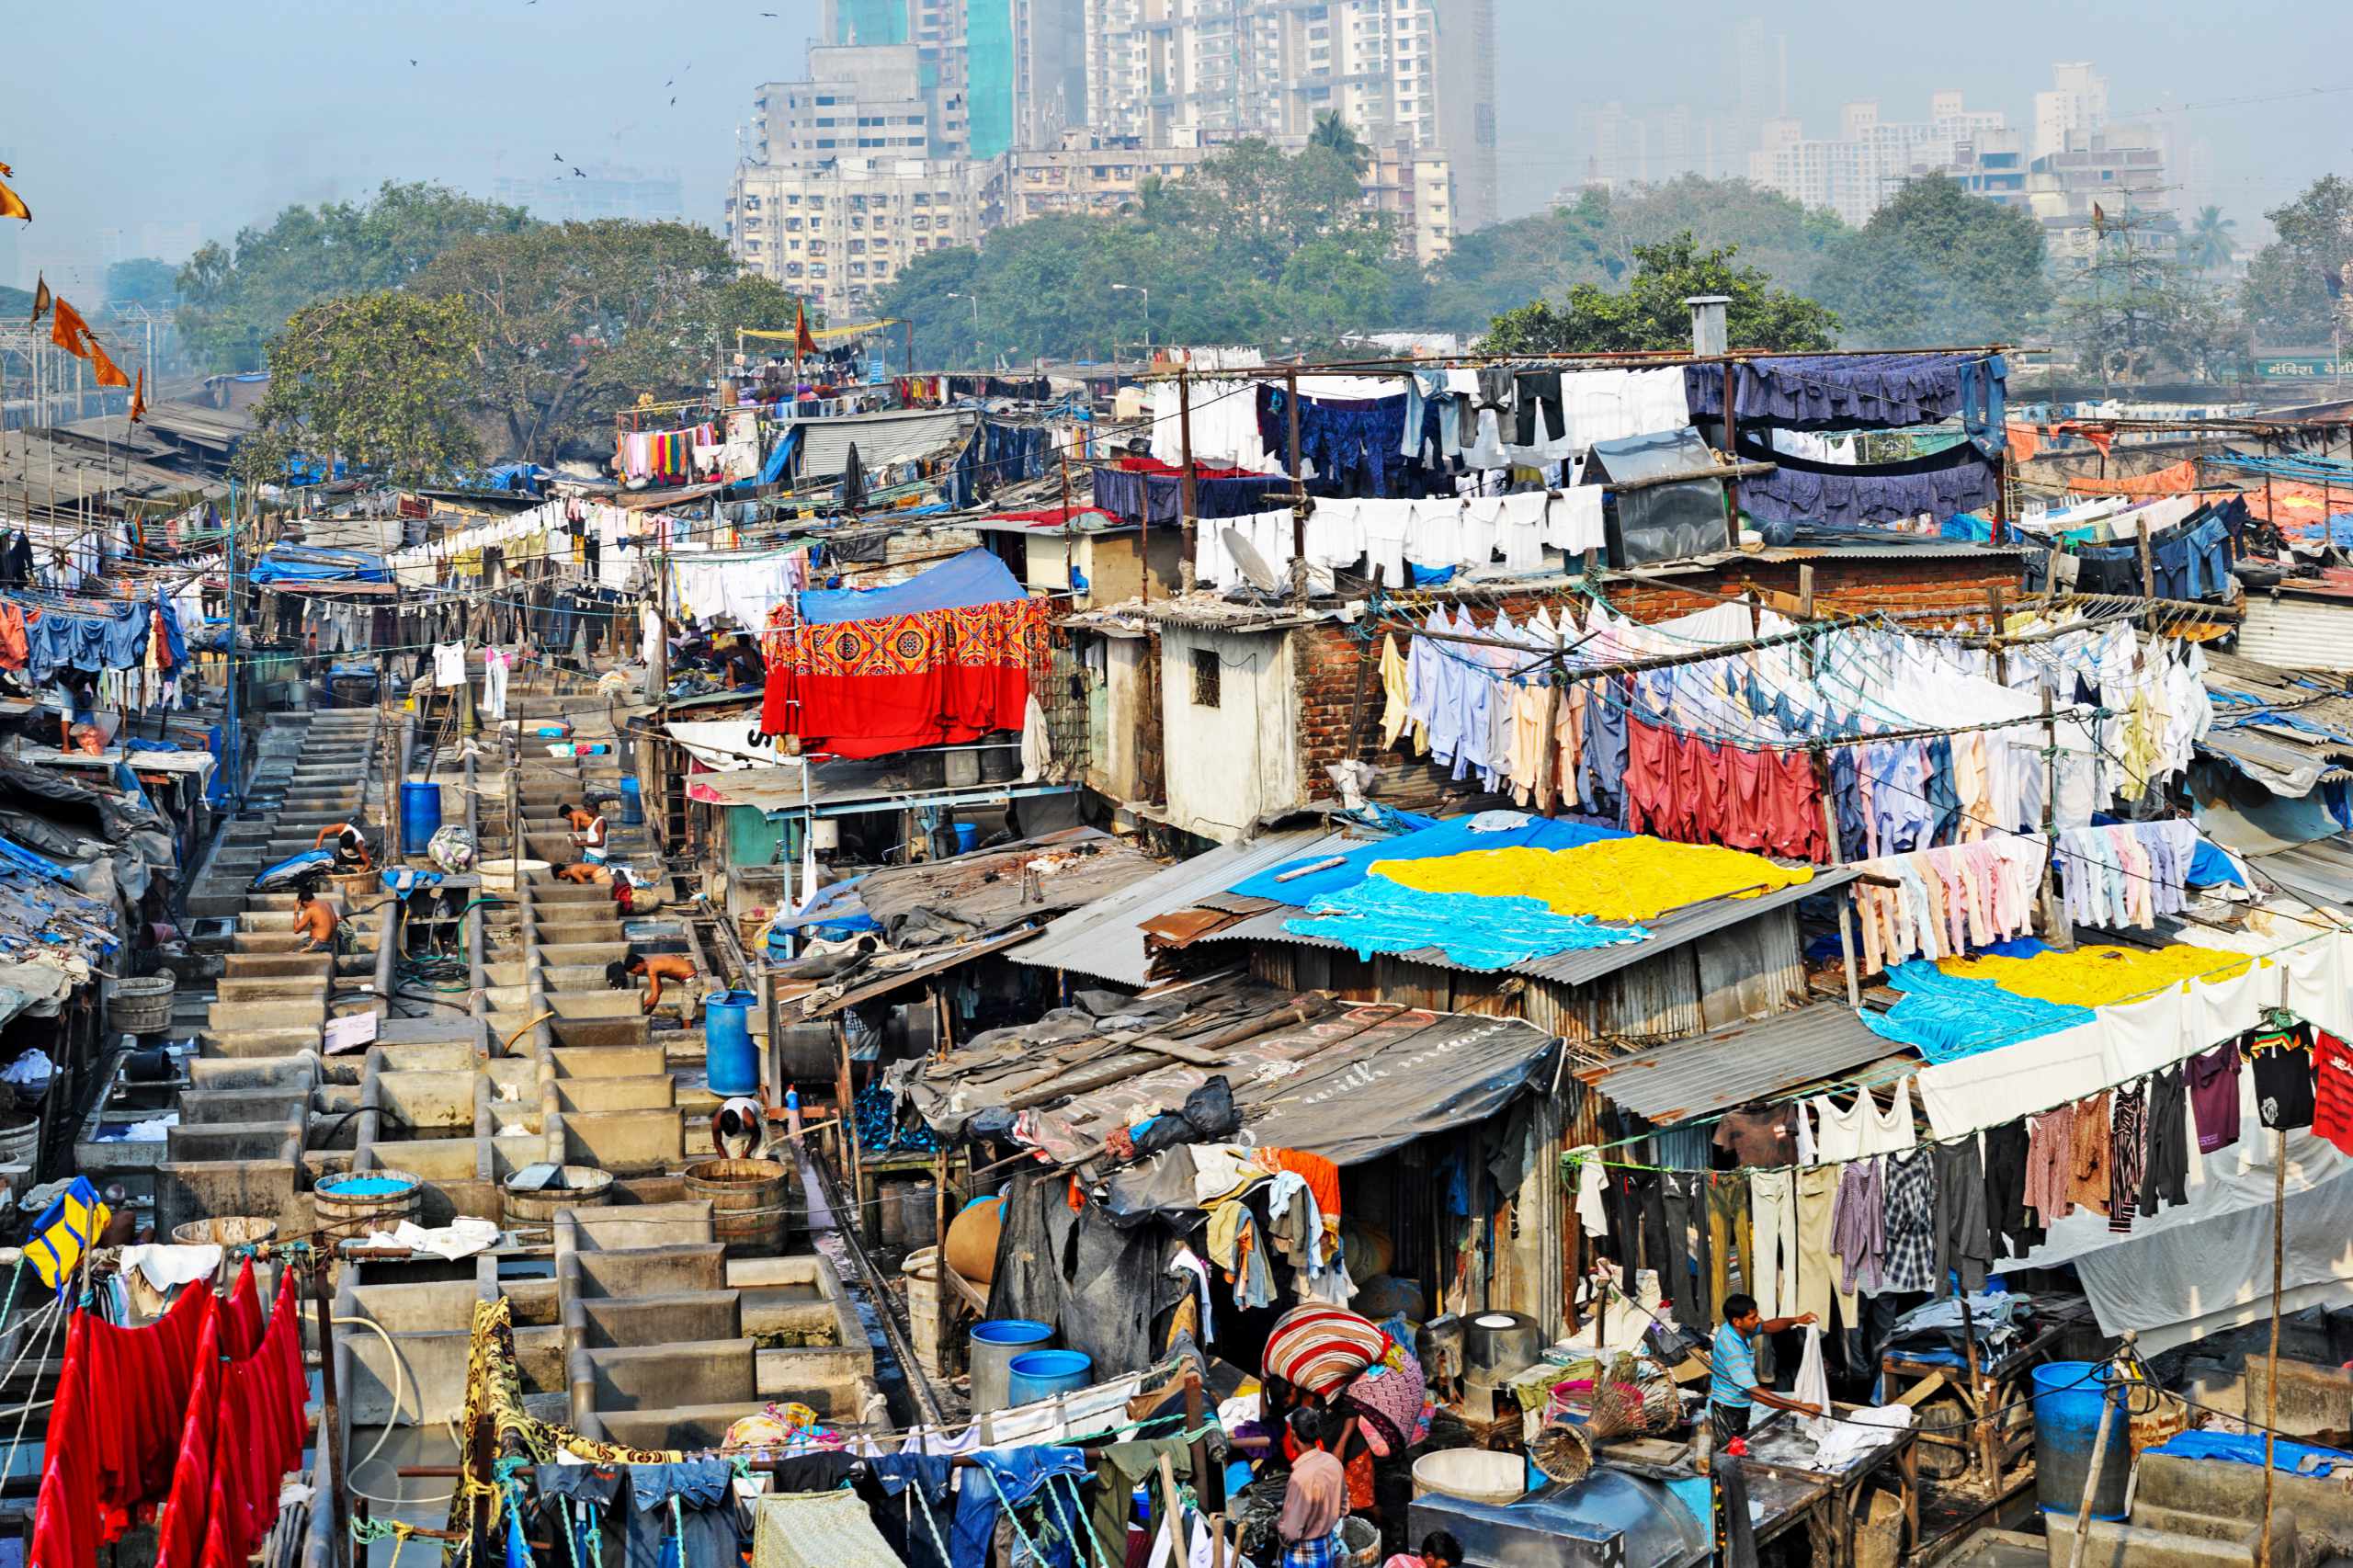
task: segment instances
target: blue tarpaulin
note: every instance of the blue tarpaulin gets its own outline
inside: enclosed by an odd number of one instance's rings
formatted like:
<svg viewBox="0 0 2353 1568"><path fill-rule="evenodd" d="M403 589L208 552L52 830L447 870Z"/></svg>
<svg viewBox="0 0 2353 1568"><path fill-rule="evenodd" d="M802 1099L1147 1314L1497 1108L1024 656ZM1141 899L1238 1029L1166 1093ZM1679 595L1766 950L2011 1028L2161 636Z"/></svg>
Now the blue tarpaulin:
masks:
<svg viewBox="0 0 2353 1568"><path fill-rule="evenodd" d="M904 583L873 589L815 590L801 595L801 617L809 623L828 624L971 607L1025 598L1026 590L1003 562L984 548L975 547Z"/></svg>
<svg viewBox="0 0 2353 1568"><path fill-rule="evenodd" d="M780 483L799 445L800 430L799 426L789 426L772 447L759 475L758 483L764 484Z"/></svg>
<svg viewBox="0 0 2353 1568"><path fill-rule="evenodd" d="M1315 862L1312 858L1292 860L1256 874L1228 890L1235 894L1305 905L1318 896L1343 891L1363 881L1376 861L1432 858L1477 850L1528 847L1554 850L1572 848L1600 840L1629 836L1624 830L1604 824L1529 816L1522 826L1497 831L1472 831L1468 816L1346 852L1343 865L1285 881L1275 881L1280 874Z"/></svg>
<svg viewBox="0 0 2353 1568"><path fill-rule="evenodd" d="M2177 1434L2148 1451L2171 1457L2211 1460L2262 1467L2265 1461L2265 1436L2260 1433L2224 1433L2195 1429ZM2278 1438L2274 1439L2272 1467L2283 1472L2308 1475L2327 1475L2339 1471L2353 1474L2353 1453Z"/></svg>
<svg viewBox="0 0 2353 1568"><path fill-rule="evenodd" d="M1343 943L1366 960L1377 953L1414 952L1435 945L1454 963L1489 972L1565 950L1632 944L1647 939L1650 932L1642 926L1604 926L1584 915L1563 916L1537 898L1424 892L1408 889L1383 877L1371 877L1348 889L1315 899L1304 915L1284 921L1286 931Z"/></svg>
<svg viewBox="0 0 2353 1568"><path fill-rule="evenodd" d="M278 583L391 582L391 574L380 553L358 551L327 551L281 544L264 551L251 569L251 581L257 585Z"/></svg>

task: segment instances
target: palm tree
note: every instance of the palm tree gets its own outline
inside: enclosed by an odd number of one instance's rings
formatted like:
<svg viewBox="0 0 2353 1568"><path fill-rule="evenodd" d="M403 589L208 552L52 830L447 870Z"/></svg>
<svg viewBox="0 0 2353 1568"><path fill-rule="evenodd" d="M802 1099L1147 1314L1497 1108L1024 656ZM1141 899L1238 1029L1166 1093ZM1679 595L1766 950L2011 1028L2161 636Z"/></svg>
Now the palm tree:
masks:
<svg viewBox="0 0 2353 1568"><path fill-rule="evenodd" d="M1316 110L1307 145L1333 152L1346 161L1353 173L1361 176L1371 161L1371 152L1336 110Z"/></svg>
<svg viewBox="0 0 2353 1568"><path fill-rule="evenodd" d="M2235 221L2222 218L2220 207L2211 205L2201 208L2193 222L2188 245L2192 264L2202 271L2216 271L2227 267L2234 255L2235 244L2230 232L2235 228Z"/></svg>

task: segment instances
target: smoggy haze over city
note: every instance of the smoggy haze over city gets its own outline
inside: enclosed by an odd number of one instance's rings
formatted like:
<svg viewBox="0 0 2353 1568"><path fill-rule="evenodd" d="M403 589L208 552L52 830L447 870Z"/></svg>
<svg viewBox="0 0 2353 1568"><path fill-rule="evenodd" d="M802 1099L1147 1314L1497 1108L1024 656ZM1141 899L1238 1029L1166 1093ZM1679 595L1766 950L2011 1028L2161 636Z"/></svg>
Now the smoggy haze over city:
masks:
<svg viewBox="0 0 2353 1568"><path fill-rule="evenodd" d="M799 74L818 17L816 0L728 0L688 6L597 0L508 0L462 7L392 0L346 7L269 0L210 11L138 1L106 10L28 6L10 22L11 50L20 60L82 61L81 69L17 73L0 147L37 219L17 240L27 283L39 255L105 241L112 259L156 249L176 261L193 238L222 238L291 202L360 197L386 179L437 179L478 194L572 169L676 178L684 217L716 226L756 85ZM1949 88L2028 129L2053 62L2088 61L2108 79L2113 118L2180 104L2182 203L2218 203L2252 234L2262 213L2323 173L2353 167L2353 91L2332 86L2327 63L2353 51L2353 9L2259 1L2229 9L2231 39L2279 40L2262 52L2213 47L2220 13L2209 5L2042 4L1999 0L1940 21L1916 8L1790 4L1761 16L1755 0L1662 7L1596 7L1543 0L1496 0L1500 211L1523 214L1592 173L1626 179L1668 171L1654 131L1649 167L1597 167L1577 115L1615 102L1633 122L1656 124L1679 102L1695 122L1739 112L1743 24L1756 17L1775 42L1749 72L1750 89L1778 99L1785 40L1787 108L1812 136L1836 136L1844 102L1875 97L1886 119L1925 119L1929 93ZM1727 146L1718 158L1722 172L1742 172Z"/></svg>

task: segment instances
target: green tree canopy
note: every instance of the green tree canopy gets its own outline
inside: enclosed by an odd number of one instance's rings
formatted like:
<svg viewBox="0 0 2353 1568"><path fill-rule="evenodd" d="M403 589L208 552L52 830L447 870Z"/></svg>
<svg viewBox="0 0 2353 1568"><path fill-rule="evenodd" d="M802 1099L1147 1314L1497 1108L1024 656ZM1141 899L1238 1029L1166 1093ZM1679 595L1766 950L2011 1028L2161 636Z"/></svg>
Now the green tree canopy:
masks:
<svg viewBox="0 0 2353 1568"><path fill-rule="evenodd" d="M2219 206L2208 205L2200 208L2185 240L2185 259L2202 271L2219 271L2228 267L2236 253L2237 244L2232 231L2236 228L2235 221L2224 217Z"/></svg>
<svg viewBox="0 0 2353 1568"><path fill-rule="evenodd" d="M1736 247L1747 265L1760 267L1780 287L1809 293L1816 272L1847 232L1834 213L1808 210L1781 195L1745 180L1686 177L1615 193L1589 190L1570 204L1462 236L1431 272L1427 321L1441 328L1469 333L1529 300L1564 292L1577 283L1613 285L1633 268L1635 246L1665 243L1687 232L1703 248Z"/></svg>
<svg viewBox="0 0 2353 1568"><path fill-rule="evenodd" d="M2177 375L2207 381L2237 374L2244 356L2245 331L2220 291L2159 242L2162 219L2130 209L2107 220L2087 261L2070 275L2057 304L2054 337L2070 349L2080 371L2105 383L2129 383Z"/></svg>
<svg viewBox="0 0 2353 1568"><path fill-rule="evenodd" d="M601 221L522 228L459 239L422 269L409 287L417 294L460 300L482 323L472 394L477 406L505 422L517 456L550 462L568 442L594 450L609 449L612 413L645 393L663 401L692 393L707 384L722 354L733 352L736 327L779 329L794 322L798 297L769 280L741 274L723 240L689 224Z"/></svg>
<svg viewBox="0 0 2353 1568"><path fill-rule="evenodd" d="M207 244L178 271L179 324L192 355L214 371L260 369L262 347L301 307L319 299L401 287L450 245L464 237L519 232L533 222L523 209L468 198L441 185L385 183L367 202L288 207L268 226L247 226L230 245Z"/></svg>
<svg viewBox="0 0 2353 1568"><path fill-rule="evenodd" d="M1480 348L1487 353L1597 353L1687 348L1690 342L1690 295L1728 295L1728 338L1734 347L1779 350L1826 349L1834 345L1838 316L1816 301L1776 287L1762 268L1735 264L1736 246L1702 250L1689 233L1661 244L1634 246L1634 269L1624 290L1614 292L1589 283L1573 284L1563 302L1540 299L1495 317Z"/></svg>
<svg viewBox="0 0 2353 1568"><path fill-rule="evenodd" d="M1325 109L1315 112L1308 142L1308 146L1330 152L1339 156L1356 175L1361 176L1371 162L1371 152L1337 110Z"/></svg>
<svg viewBox="0 0 2353 1568"><path fill-rule="evenodd" d="M464 406L482 327L461 300L382 290L321 301L298 310L269 346L270 389L256 412L256 428L235 460L246 478L264 482L283 472L287 457L298 450L382 473L396 483L417 483L441 478L480 456L477 440L465 423Z"/></svg>
<svg viewBox="0 0 2353 1568"><path fill-rule="evenodd" d="M136 303L159 308L171 305L177 299L177 269L153 257L123 260L110 265L107 273L107 295L109 303Z"/></svg>
<svg viewBox="0 0 2353 1568"><path fill-rule="evenodd" d="M2336 295L2353 297L2353 182L2334 175L2317 180L2292 202L2266 213L2278 238L2254 256L2241 296L2248 327L2265 343L2284 347L2327 345L2340 323Z"/></svg>
<svg viewBox="0 0 2353 1568"><path fill-rule="evenodd" d="M2029 213L1971 195L1950 179L1932 177L1910 181L1859 231L1839 240L1815 279L1813 293L1837 312L1847 347L1891 347L2023 341L2038 330L2052 301L2041 225Z"/></svg>

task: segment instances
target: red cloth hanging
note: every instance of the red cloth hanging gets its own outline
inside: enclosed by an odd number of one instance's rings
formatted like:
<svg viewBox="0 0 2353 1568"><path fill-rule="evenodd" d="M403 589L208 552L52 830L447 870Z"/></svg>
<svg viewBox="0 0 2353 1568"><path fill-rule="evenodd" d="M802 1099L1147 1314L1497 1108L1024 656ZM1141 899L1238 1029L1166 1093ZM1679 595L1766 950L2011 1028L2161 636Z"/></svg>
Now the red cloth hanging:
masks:
<svg viewBox="0 0 2353 1568"><path fill-rule="evenodd" d="M246 1261L224 1307L207 1285L189 1285L156 1324L123 1329L76 1312L68 1329L66 1358L51 1415L28 1568L95 1568L97 1547L118 1540L135 1521L158 1518L158 1563L178 1568L240 1568L275 1524L282 1479L301 1464L308 1430L294 1271L284 1270L266 1324L251 1263Z"/></svg>
<svg viewBox="0 0 2353 1568"><path fill-rule="evenodd" d="M961 608L792 628L789 658L770 661L761 705L764 733L799 733L804 751L867 758L925 745L962 744L994 730L1022 730L1032 670L1045 664L1047 600L1026 598Z"/></svg>
<svg viewBox="0 0 2353 1568"><path fill-rule="evenodd" d="M28 1568L91 1568L98 1544L110 1544L147 1517L170 1490L185 1415L199 1363L198 1351L214 1317L214 1298L209 1289L190 1285L155 1324L140 1328L121 1328L76 1311L68 1327L66 1353L50 1420Z"/></svg>

